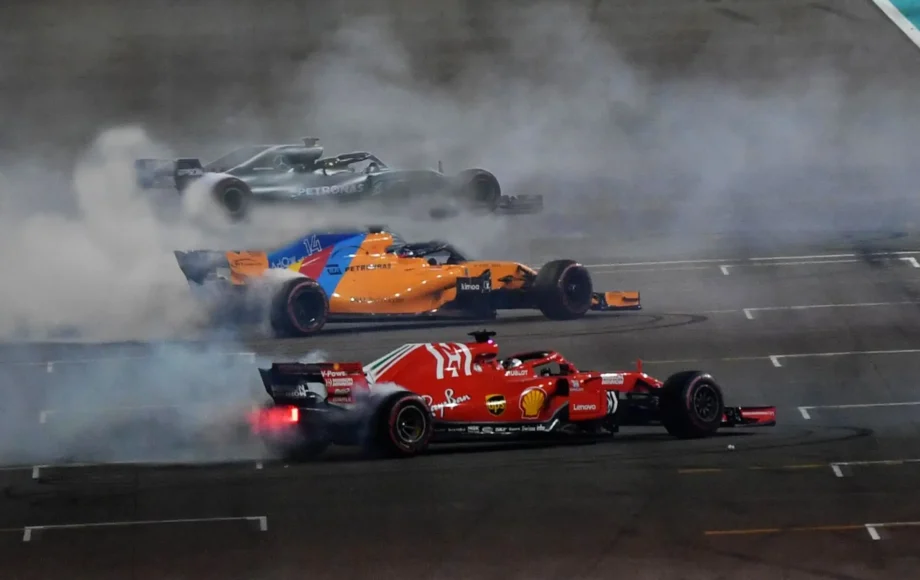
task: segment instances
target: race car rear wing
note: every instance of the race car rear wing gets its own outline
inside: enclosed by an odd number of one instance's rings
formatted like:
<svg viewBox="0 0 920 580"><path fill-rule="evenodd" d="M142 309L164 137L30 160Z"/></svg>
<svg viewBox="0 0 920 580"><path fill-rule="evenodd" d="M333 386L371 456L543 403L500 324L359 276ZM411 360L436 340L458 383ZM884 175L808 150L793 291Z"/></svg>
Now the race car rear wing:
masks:
<svg viewBox="0 0 920 580"><path fill-rule="evenodd" d="M361 363L356 362L346 363L307 363L291 362L289 363L273 363L269 369L258 368L266 392L277 403L288 403L305 404L311 402L320 402L329 399L343 399L352 397L354 387L367 383Z"/></svg>
<svg viewBox="0 0 920 580"><path fill-rule="evenodd" d="M174 188L180 192L184 191L191 182L203 176L205 172L200 160L196 158L179 158L174 160L152 159L141 159L135 160L135 174L137 186L141 189L167 189Z"/></svg>

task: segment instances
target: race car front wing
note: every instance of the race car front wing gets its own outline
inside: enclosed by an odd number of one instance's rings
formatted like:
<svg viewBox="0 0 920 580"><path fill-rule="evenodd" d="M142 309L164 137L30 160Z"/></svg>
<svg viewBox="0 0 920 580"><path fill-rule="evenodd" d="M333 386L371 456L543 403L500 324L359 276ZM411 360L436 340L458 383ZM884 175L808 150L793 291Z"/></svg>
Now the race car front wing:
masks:
<svg viewBox="0 0 920 580"><path fill-rule="evenodd" d="M592 303L591 310L598 311L637 310L641 310L640 292L636 291L609 291L611 292L594 293L592 296Z"/></svg>

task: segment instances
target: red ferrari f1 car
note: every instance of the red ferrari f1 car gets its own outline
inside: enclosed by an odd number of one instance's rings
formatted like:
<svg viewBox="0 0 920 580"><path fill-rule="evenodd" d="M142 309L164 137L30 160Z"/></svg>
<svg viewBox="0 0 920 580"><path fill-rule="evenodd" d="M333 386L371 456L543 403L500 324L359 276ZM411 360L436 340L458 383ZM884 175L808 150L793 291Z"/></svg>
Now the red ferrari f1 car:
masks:
<svg viewBox="0 0 920 580"><path fill-rule="evenodd" d="M644 373L640 361L634 371L601 372L578 369L557 351L525 352L500 360L494 331L471 332L474 342L406 344L363 367L360 363L275 363L268 369L259 369L264 386L273 401L249 417L253 431L289 458L308 458L322 453L329 444L356 445L391 456L412 456L424 452L430 443L563 435L611 436L623 425L660 425L677 438L697 438L712 435L721 427L775 426L776 407L726 407L722 391L711 375L701 371L680 371L663 382Z"/></svg>

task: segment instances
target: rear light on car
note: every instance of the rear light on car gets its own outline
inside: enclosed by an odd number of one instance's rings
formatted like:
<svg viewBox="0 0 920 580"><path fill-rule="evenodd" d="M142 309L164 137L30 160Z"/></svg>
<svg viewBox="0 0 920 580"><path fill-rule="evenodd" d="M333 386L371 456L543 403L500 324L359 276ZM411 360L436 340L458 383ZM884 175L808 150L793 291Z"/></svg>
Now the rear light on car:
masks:
<svg viewBox="0 0 920 580"><path fill-rule="evenodd" d="M284 430L299 422L299 408L294 406L278 406L261 409L256 411L250 416L250 422L254 431L258 433L263 432L271 432Z"/></svg>

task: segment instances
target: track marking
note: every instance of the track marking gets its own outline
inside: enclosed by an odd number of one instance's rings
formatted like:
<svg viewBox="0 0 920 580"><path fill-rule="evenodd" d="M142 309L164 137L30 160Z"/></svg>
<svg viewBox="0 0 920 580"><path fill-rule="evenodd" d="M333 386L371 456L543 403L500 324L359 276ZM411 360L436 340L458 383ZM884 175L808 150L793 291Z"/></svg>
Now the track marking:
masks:
<svg viewBox="0 0 920 580"><path fill-rule="evenodd" d="M861 466L901 466L909 464L920 463L920 459L911 458L907 459L883 460L854 461L846 462L835 462L830 464L831 469L836 477L841 478L847 477L850 467Z"/></svg>
<svg viewBox="0 0 920 580"><path fill-rule="evenodd" d="M100 358L66 359L45 361L27 362L0 362L0 366L23 366L30 367L44 366L47 373L54 373L57 365L84 365L111 362L139 360L148 360L160 358L168 358L170 355L150 355L148 356L106 357ZM244 357L248 358L250 363L255 363L257 358L257 353L253 352L240 352L212 353L204 352L200 356L209 356L213 355L231 357Z"/></svg>
<svg viewBox="0 0 920 580"><path fill-rule="evenodd" d="M841 308L875 307L890 306L913 305L920 305L920 301L897 301L895 302L876 302L856 303L834 304L799 305L791 306L753 307L744 308L743 312L748 320L754 320L754 312L779 311L792 311L818 309Z"/></svg>
<svg viewBox="0 0 920 580"><path fill-rule="evenodd" d="M856 404L832 405L804 406L797 407L804 419L809 420L811 417L808 411L818 409L839 409L862 408L887 407L910 406L916 406L920 405L920 401L909 401L905 402L876 403Z"/></svg>
<svg viewBox="0 0 920 580"><path fill-rule="evenodd" d="M207 463L181 462L170 463L128 460L97 463L38 464L31 467L32 479L39 479L42 471L52 469L96 468L133 466L143 468L162 468L177 467L200 468L206 469L212 467L240 466L250 464L250 461L211 464ZM20 466L18 467L0 468L0 471L26 470L30 467ZM262 461L253 463L255 470L261 470L265 467Z"/></svg>
<svg viewBox="0 0 920 580"><path fill-rule="evenodd" d="M32 479L39 479L42 470L55 469L90 468L99 467L139 466L162 467L169 465L168 464L139 461L126 460L124 461L117 461L101 463L76 463L54 464L40 464L32 467ZM186 465L184 464L174 464L177 465ZM192 466L197 464L188 464Z"/></svg>
<svg viewBox="0 0 920 580"><path fill-rule="evenodd" d="M712 266L705 265L703 266L679 266L671 268L652 268L646 267L632 268L598 269L593 270L597 274L608 274L619 273L666 272L685 271L708 270L712 268Z"/></svg>
<svg viewBox="0 0 920 580"><path fill-rule="evenodd" d="M778 359L791 358L805 358L828 357L851 356L870 355L893 354L913 354L920 353L920 349L895 349L893 350L857 351L825 352L827 353L808 353L788 354L770 355L771 362L774 357Z"/></svg>
<svg viewBox="0 0 920 580"><path fill-rule="evenodd" d="M837 478L843 478L847 476L847 468L859 466L902 466L908 464L920 463L920 458L906 458L904 459L880 460L852 461L842 461L827 463L788 464L784 465L768 466L757 465L751 466L723 468L719 467L713 468L683 468L676 470L679 475L686 475L719 474L732 472L745 471L781 471L804 470L825 470L829 468Z"/></svg>
<svg viewBox="0 0 920 580"><path fill-rule="evenodd" d="M864 261L860 259L838 259L834 260L803 260L783 262L758 263L738 264L724 264L719 266L723 274L729 276L729 268L733 268L745 266L754 267L775 267L798 266L807 266L827 264L858 263ZM920 264L915 257L898 257L897 260L904 261L916 268L920 268Z"/></svg>
<svg viewBox="0 0 920 580"><path fill-rule="evenodd" d="M654 261L595 264L585 265L590 268L641 266L676 265L703 264L734 264L748 262L816 260L842 258L855 258L879 256L907 256L920 254L920 250L910 251L880 252L860 254L852 253L824 254L788 256L780 256L758 257L743 259L721 258Z"/></svg>
<svg viewBox="0 0 920 580"><path fill-rule="evenodd" d="M746 361L769 360L775 366L782 367L781 360L787 358L835 357L842 356L857 356L891 354L915 354L920 353L920 349L898 349L896 350L858 351L828 352L824 353L802 353L733 357L710 358L678 359L644 360L643 362L649 364L692 364L708 362L741 362Z"/></svg>
<svg viewBox="0 0 920 580"><path fill-rule="evenodd" d="M831 531L849 531L865 529L865 524L842 524L840 525L823 525L807 526L759 528L724 530L711 530L703 532L705 536L728 536L751 535L761 535L792 532L808 532Z"/></svg>
<svg viewBox="0 0 920 580"><path fill-rule="evenodd" d="M882 528L909 527L915 527L920 526L920 521L905 521L903 522L890 522L855 524L826 525L783 527L741 529L727 530L711 530L702 532L706 536L730 536L761 535L794 532L827 532L846 531L865 530L874 542L882 539L878 530Z"/></svg>
<svg viewBox="0 0 920 580"><path fill-rule="evenodd" d="M245 516L239 517L195 518L163 520L121 521L68 524L62 524L23 527L23 542L30 542L32 538L32 532L54 529L83 529L105 527L118 527L148 525L192 523L205 523L239 521L250 521L258 523L260 531L264 532L268 529L267 516Z"/></svg>
<svg viewBox="0 0 920 580"><path fill-rule="evenodd" d="M863 524L869 535L872 540L877 541L882 539L878 530L880 528L911 527L915 527L920 526L920 521L907 521L903 522L894 522L872 523Z"/></svg>
<svg viewBox="0 0 920 580"><path fill-rule="evenodd" d="M678 469L677 473L683 475L691 475L717 473L735 472L740 470L745 471L773 471L823 469L827 468L829 464L823 463L809 463L807 464L790 464L774 466L750 466L738 468L686 468Z"/></svg>
<svg viewBox="0 0 920 580"><path fill-rule="evenodd" d="M920 32L914 25L895 5L891 0L872 0L875 5L906 35L911 42L920 47Z"/></svg>

